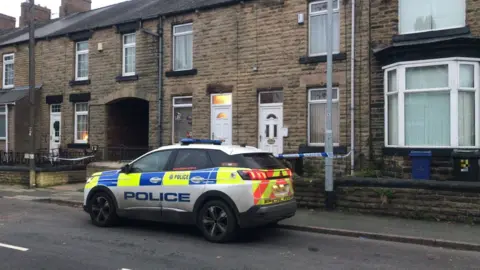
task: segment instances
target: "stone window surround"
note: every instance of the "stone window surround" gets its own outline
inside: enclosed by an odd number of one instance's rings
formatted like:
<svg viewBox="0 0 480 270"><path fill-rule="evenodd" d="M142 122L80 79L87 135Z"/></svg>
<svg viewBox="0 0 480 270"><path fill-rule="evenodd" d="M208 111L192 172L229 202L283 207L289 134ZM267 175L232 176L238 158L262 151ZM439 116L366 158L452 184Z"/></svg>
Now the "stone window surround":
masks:
<svg viewBox="0 0 480 270"><path fill-rule="evenodd" d="M452 148L477 149L480 145L480 125L479 110L480 106L479 97L479 81L478 76L480 68L478 63L480 59L476 58L450 57L451 58L432 59L426 60L399 62L383 67L384 73L384 101L385 99L384 119L385 129L384 154L389 155L407 154L404 150L408 151L413 150L433 150L436 152L443 150L441 155L450 153ZM450 91L450 145L444 146L406 145L405 140L404 101L405 83L399 83L405 81L405 69L411 67L418 67L444 65L447 63L449 67L449 80L448 91ZM458 70L460 64L474 65L474 73L475 83L473 91L475 92L475 131L475 146L459 146L458 125L458 92L460 87L458 86L459 76ZM396 79L398 91L394 93L398 93L398 132L399 136L397 145L389 145L388 139L389 139L388 133L389 129L388 116L388 73L394 70L397 72ZM410 92L414 90L406 90Z"/></svg>
<svg viewBox="0 0 480 270"><path fill-rule="evenodd" d="M2 66L3 70L2 85L3 89L7 89L14 88L15 83L7 85L6 82L6 66L9 65L13 65L13 67L14 67L15 61L15 53L6 53L8 54L4 54L2 58L3 62ZM12 57L12 60L4 60L8 57ZM15 71L13 68L13 72L15 72Z"/></svg>
<svg viewBox="0 0 480 270"><path fill-rule="evenodd" d="M88 59L89 52L88 43L89 45L88 40L85 40L81 41L77 41L75 44L75 81L85 81L89 79L88 72L89 72ZM79 77L79 59L81 55L87 55L87 76L85 77ZM87 49L81 50L79 52L79 45L83 43L86 43L87 45Z"/></svg>
<svg viewBox="0 0 480 270"><path fill-rule="evenodd" d="M311 131L311 123L310 119L311 115L310 111L312 103L313 104L326 104L326 100L316 100L312 101L311 98L311 93L314 91L322 90L326 90L326 88L324 87L309 87L308 90L308 97L307 118L307 145L310 146L316 147L320 146L323 147L325 146L325 142L321 143L312 143L311 140L310 129ZM333 86L332 90L337 92L337 98L333 99L332 102L334 104L340 105L339 101L340 99L340 90L338 86L337 87ZM336 147L336 146L340 146L339 142L335 142L335 135L333 136L334 140L333 146ZM337 119L338 117L337 122L340 126L340 119L338 114ZM338 134L338 139L340 136L340 134ZM334 124L334 121L332 121L332 124ZM340 113L340 109L339 107L339 111Z"/></svg>
<svg viewBox="0 0 480 270"><path fill-rule="evenodd" d="M463 23L459 24L454 24L450 25L452 26L433 29L426 30L412 31L402 31L402 18L407 17L405 16L401 16L402 10L407 5L406 1L399 0L398 5L398 13L399 17L398 24L398 31L400 36L406 35L406 36L410 35L421 34L440 31L440 32L447 31L454 29L458 29L463 28L466 26L466 0L459 0L461 3L463 9L462 19ZM419 1L415 1L416 4ZM418 6L414 8L418 9ZM402 2L403 4L405 6L402 6Z"/></svg>

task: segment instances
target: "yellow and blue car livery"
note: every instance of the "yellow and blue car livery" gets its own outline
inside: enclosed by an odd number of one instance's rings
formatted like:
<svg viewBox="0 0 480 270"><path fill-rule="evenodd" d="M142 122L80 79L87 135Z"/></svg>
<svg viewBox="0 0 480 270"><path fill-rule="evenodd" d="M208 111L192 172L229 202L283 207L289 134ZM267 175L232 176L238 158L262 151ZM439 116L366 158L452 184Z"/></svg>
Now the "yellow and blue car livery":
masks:
<svg viewBox="0 0 480 270"><path fill-rule="evenodd" d="M260 226L276 222L294 216L297 208L294 196L291 171L272 155L256 148L244 146L228 146L208 141L182 140L181 144L162 147L150 152L135 160L118 170L95 173L87 181L84 192L84 210L90 213L93 223L100 226L109 226L97 220L98 216L94 211L103 205L97 201L104 201L108 205L104 212L108 212L119 218L130 218L184 224L193 224L202 227L202 221L208 220L208 213L215 209L222 212L222 216L229 216L230 222L241 228ZM194 167L175 168L167 166L165 171L151 172L144 172L132 169L138 161L150 154L160 151L182 151L186 149L192 149L208 151L220 151L229 158L220 166L198 169ZM273 168L264 168L259 164L254 163L254 167L246 165L251 164L252 157L261 156L261 162L266 159L273 164ZM204 234L208 240L220 242L230 236L217 237L205 235L208 228L203 228ZM222 229L221 221L216 221L215 226ZM241 161L243 157L249 158L250 163ZM170 159L176 159L174 155ZM167 164L175 162L171 160ZM210 207L205 211L206 206Z"/></svg>

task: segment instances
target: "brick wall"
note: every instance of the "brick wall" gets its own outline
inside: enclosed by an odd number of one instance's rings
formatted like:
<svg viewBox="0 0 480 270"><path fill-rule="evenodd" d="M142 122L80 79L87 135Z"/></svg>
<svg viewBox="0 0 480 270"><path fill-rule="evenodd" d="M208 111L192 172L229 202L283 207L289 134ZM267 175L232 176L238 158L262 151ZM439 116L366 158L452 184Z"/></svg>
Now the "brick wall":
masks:
<svg viewBox="0 0 480 270"><path fill-rule="evenodd" d="M86 182L85 174L85 170L79 170L69 171L63 170L51 171L46 171L38 170L36 173L36 186L40 188L41 187L46 187L66 184L77 183L81 183ZM28 168L24 168L16 167L12 168L2 167L0 170L0 184L25 185L29 185L29 172Z"/></svg>
<svg viewBox="0 0 480 270"><path fill-rule="evenodd" d="M29 183L29 174L28 170L22 171L17 171L19 170L14 171L0 170L0 184L17 185L28 185Z"/></svg>
<svg viewBox="0 0 480 270"><path fill-rule="evenodd" d="M335 187L337 198L336 204L338 210L380 215L385 215L419 219L427 219L466 222L480 222L480 213L479 209L480 201L479 191L480 183L473 183L442 181L420 181L393 179L347 178L335 180ZM324 208L324 180L311 180L297 177L294 181L296 199L300 207L313 208Z"/></svg>

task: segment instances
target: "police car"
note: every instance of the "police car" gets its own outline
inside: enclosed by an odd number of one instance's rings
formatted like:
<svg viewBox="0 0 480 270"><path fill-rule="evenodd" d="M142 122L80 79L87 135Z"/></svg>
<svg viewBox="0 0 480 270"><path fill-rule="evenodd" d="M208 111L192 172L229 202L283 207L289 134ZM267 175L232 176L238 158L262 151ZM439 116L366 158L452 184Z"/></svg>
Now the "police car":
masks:
<svg viewBox="0 0 480 270"><path fill-rule="evenodd" d="M196 225L200 229L207 240L213 242L225 242L233 239L240 228L249 228L272 224L295 215L297 207L294 195L291 170L270 153L244 145L238 146L222 145L222 141L194 139L182 139L179 144L161 147L146 154L127 164L119 170L96 173L88 178L84 191L84 210L89 213L93 224L102 227L114 226L122 218L138 219L171 223Z"/></svg>

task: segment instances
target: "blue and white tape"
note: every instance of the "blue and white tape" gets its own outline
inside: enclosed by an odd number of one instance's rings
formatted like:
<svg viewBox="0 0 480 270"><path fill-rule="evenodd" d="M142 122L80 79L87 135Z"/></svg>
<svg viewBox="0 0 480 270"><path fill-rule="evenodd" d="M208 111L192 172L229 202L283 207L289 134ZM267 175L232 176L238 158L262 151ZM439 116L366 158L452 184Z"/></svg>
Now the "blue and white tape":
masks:
<svg viewBox="0 0 480 270"><path fill-rule="evenodd" d="M276 155L277 158L282 159L293 159L302 158L319 157L328 158L339 159L348 157L351 153L352 152L350 152L345 155L335 155L332 153L322 152L318 152L320 153L306 153L286 154L282 154Z"/></svg>

